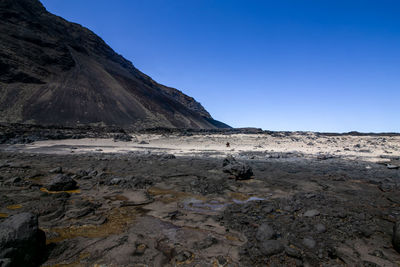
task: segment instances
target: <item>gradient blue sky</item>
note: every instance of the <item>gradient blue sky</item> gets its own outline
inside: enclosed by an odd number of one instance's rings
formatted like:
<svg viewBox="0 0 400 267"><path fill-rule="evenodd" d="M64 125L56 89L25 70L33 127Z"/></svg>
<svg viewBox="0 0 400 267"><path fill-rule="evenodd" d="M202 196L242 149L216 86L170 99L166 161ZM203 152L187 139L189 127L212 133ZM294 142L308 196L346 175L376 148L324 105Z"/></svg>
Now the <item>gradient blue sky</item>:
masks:
<svg viewBox="0 0 400 267"><path fill-rule="evenodd" d="M269 1L241 0L84 0L41 0L45 7L51 12L89 28L101 37L116 51L132 62L138 68L160 83L177 88L199 101L215 118L235 127L253 126L271 130L304 130L341 132L354 130L366 132L400 131L400 1L375 0L279 0Z"/></svg>

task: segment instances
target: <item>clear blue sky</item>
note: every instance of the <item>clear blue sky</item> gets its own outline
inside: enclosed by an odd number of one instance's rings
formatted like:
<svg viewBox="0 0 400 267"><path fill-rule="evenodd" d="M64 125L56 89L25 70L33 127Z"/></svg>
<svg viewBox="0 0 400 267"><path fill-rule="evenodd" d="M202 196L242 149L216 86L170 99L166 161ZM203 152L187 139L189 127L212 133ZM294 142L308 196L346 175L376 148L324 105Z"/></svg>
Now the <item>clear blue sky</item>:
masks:
<svg viewBox="0 0 400 267"><path fill-rule="evenodd" d="M41 0L46 8L51 12L89 28L101 37L116 51L132 62L138 68L160 83L177 88L198 100L215 118L235 127L253 126L273 130L304 130L341 132L354 130L366 132L400 131L400 0L366 0L259 0L112 0Z"/></svg>

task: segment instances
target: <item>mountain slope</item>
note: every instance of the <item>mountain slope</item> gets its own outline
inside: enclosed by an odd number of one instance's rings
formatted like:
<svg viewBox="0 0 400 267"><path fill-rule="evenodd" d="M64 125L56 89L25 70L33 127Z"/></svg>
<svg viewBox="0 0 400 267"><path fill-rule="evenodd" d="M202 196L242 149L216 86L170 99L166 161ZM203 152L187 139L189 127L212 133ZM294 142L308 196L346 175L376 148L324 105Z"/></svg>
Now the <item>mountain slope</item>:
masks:
<svg viewBox="0 0 400 267"><path fill-rule="evenodd" d="M132 63L113 51L102 39L86 28L49 13L38 0L0 0L0 121L71 125L82 124L98 124L132 126L140 128L155 127L200 128L219 128L228 126L212 119L210 115L197 101L177 90L157 83L134 67Z"/></svg>

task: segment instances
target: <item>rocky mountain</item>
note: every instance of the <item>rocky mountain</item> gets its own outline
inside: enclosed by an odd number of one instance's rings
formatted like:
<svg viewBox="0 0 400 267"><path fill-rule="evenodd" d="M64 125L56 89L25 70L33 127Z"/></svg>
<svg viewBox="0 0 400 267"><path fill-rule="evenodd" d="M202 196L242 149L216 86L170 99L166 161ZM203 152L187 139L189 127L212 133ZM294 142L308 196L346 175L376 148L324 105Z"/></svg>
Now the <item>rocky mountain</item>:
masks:
<svg viewBox="0 0 400 267"><path fill-rule="evenodd" d="M77 24L69 22L48 12L38 0L0 0L0 121L60 125L78 125L87 124L129 126L140 128L157 127L186 128L224 128L229 126L213 119L200 103L178 90L159 84L133 66L131 62L115 52L98 36L88 29Z"/></svg>

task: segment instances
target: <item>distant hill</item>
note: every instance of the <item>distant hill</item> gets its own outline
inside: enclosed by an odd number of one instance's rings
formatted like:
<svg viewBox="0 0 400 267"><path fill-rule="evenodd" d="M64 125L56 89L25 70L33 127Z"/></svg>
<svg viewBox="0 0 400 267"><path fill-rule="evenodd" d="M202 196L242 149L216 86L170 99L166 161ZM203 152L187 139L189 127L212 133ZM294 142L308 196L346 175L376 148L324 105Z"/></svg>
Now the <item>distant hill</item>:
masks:
<svg viewBox="0 0 400 267"><path fill-rule="evenodd" d="M183 128L229 128L229 126L213 119L200 103L178 90L159 84L135 68L132 63L115 52L98 36L88 29L47 12L38 0L0 0L0 121L61 125L75 125L90 124L131 126L139 128L160 127Z"/></svg>

